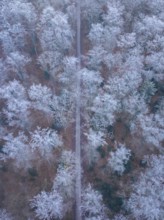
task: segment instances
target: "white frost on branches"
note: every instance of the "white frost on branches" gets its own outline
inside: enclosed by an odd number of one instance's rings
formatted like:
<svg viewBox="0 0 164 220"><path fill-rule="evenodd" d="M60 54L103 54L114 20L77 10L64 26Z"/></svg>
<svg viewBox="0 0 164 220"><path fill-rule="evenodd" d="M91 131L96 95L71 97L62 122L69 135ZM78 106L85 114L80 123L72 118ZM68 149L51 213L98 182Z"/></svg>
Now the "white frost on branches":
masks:
<svg viewBox="0 0 164 220"><path fill-rule="evenodd" d="M89 129L88 133L85 133L85 134L87 138L88 144L87 142L86 153L90 164L99 158L100 156L98 151L98 147L105 145L106 143L104 135L105 134L101 131L94 131L93 129Z"/></svg>
<svg viewBox="0 0 164 220"><path fill-rule="evenodd" d="M47 128L43 128L37 127L37 129L33 132L31 132L31 146L33 150L35 150L37 149L40 153L42 157L48 160L52 157L52 150L62 146L62 142L61 138L56 132L52 130Z"/></svg>
<svg viewBox="0 0 164 220"><path fill-rule="evenodd" d="M101 194L97 191L92 188L91 185L88 185L88 187L84 189L83 193L82 194L82 215L83 215L85 220L104 220L106 219L105 212L105 207L103 203L103 199Z"/></svg>
<svg viewBox="0 0 164 220"><path fill-rule="evenodd" d="M129 160L129 159L131 155L131 150L126 148L124 145L120 145L116 150L115 152L111 152L110 155L109 159L108 160L108 166L113 170L111 171L116 172L121 175L122 175L125 170L125 166Z"/></svg>
<svg viewBox="0 0 164 220"><path fill-rule="evenodd" d="M13 219L9 213L6 213L8 212L4 209L0 209L0 220L13 220Z"/></svg>
<svg viewBox="0 0 164 220"><path fill-rule="evenodd" d="M5 159L3 160L9 159L13 159L15 163L18 168L24 167L25 168L29 166L30 166L30 162L32 159L32 153L28 144L28 138L23 132L19 132L19 134L15 137L14 138L13 134L9 134L3 138L7 142L4 144L3 151L4 153L2 157L1 155L1 159Z"/></svg>
<svg viewBox="0 0 164 220"><path fill-rule="evenodd" d="M7 117L8 121L10 126L18 125L20 126L24 126L25 122L27 122L28 110L30 107L30 103L27 99L25 88L23 86L19 81L15 80L14 80L12 81L11 81L7 84L3 86L0 90L0 97L6 100L6 107L3 111Z"/></svg>
<svg viewBox="0 0 164 220"><path fill-rule="evenodd" d="M63 200L59 193L55 190L49 193L43 191L39 194L33 198L30 204L31 207L36 209L35 210L36 216L41 220L50 220L53 218L58 219L62 219L63 217L63 211L64 213L63 206Z"/></svg>
<svg viewBox="0 0 164 220"><path fill-rule="evenodd" d="M146 173L141 173L141 174L137 182L135 183L133 187L133 191L128 202L128 206L132 212L134 217L137 219L154 220L162 220L164 215L164 190L163 186L164 174L164 156L160 155L162 156L153 156L148 159L148 164L149 166L145 172Z"/></svg>
<svg viewBox="0 0 164 220"><path fill-rule="evenodd" d="M70 199L74 198L75 186L75 154L70 151L65 151L67 150L63 151L60 162L60 164L57 170L57 174L54 180L54 182L53 189L57 190L63 197L65 202L69 202L68 201L71 203Z"/></svg>
<svg viewBox="0 0 164 220"><path fill-rule="evenodd" d="M113 95L102 92L103 93L98 94L94 100L93 101L93 105L90 110L93 114L93 116L91 120L91 124L92 123L94 127L99 128L104 128L108 126L113 124L115 120L115 113L118 111L119 105L118 101L117 101Z"/></svg>
<svg viewBox="0 0 164 220"><path fill-rule="evenodd" d="M160 150L162 149L161 146L161 144L164 139L164 126L163 113L159 112L155 113L157 114L149 114L151 115L145 114L139 114L136 121L133 126L133 133L138 133L138 131L142 131L142 134L141 134L144 138L145 142L146 142L154 146Z"/></svg>
<svg viewBox="0 0 164 220"><path fill-rule="evenodd" d="M51 89L45 86L43 86L40 84L34 84L29 88L28 93L30 98L33 103L33 107L40 110L47 112L45 113L50 113L50 106L52 102L52 98L53 96Z"/></svg>
<svg viewBox="0 0 164 220"><path fill-rule="evenodd" d="M43 50L47 50L52 51L69 49L71 45L72 37L72 32L70 27L68 23L68 17L63 13L59 11L55 11L52 7L48 6L48 7L44 9L41 17L40 24L41 32L41 36L40 41L41 39L41 45Z"/></svg>

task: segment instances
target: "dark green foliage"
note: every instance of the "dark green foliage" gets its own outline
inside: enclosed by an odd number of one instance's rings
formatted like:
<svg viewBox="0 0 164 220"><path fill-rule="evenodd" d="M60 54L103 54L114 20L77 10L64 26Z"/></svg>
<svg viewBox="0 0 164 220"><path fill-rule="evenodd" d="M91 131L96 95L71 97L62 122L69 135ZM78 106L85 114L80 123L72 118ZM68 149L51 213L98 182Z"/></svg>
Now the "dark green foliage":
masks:
<svg viewBox="0 0 164 220"><path fill-rule="evenodd" d="M8 169L7 165L3 164L1 164L0 167L0 171L7 172L8 170Z"/></svg>
<svg viewBox="0 0 164 220"><path fill-rule="evenodd" d="M124 174L131 172L133 168L133 164L134 158L135 157L133 153L132 153L128 161L124 166L125 166L125 169Z"/></svg>
<svg viewBox="0 0 164 220"><path fill-rule="evenodd" d="M116 187L104 182L100 180L97 180L98 184L97 188L101 193L103 197L104 202L108 208L109 208L114 212L119 212L121 210L123 203L123 199L120 197L116 196L117 187L116 189Z"/></svg>
<svg viewBox="0 0 164 220"><path fill-rule="evenodd" d="M36 55L36 52L35 47L31 47L29 51L30 55L32 56Z"/></svg>
<svg viewBox="0 0 164 220"><path fill-rule="evenodd" d="M148 167L147 166L147 161L145 160L140 160L139 165L144 168Z"/></svg>
<svg viewBox="0 0 164 220"><path fill-rule="evenodd" d="M158 85L159 93L163 95L164 93L164 84L162 83L158 83Z"/></svg>
<svg viewBox="0 0 164 220"><path fill-rule="evenodd" d="M110 152L112 151L113 147L109 145L107 147L107 151Z"/></svg>
<svg viewBox="0 0 164 220"><path fill-rule="evenodd" d="M50 80L50 75L48 71L46 69L44 72L44 77L46 80Z"/></svg>
<svg viewBox="0 0 164 220"><path fill-rule="evenodd" d="M158 111L159 107L159 102L157 101L153 103L151 103L151 112L154 114Z"/></svg>
<svg viewBox="0 0 164 220"><path fill-rule="evenodd" d="M110 125L107 127L107 131L110 133L114 131L114 127Z"/></svg>
<svg viewBox="0 0 164 220"><path fill-rule="evenodd" d="M153 82L157 91L158 95L163 95L164 93L164 85L162 80L162 82L158 82L154 79L152 79L151 82Z"/></svg>
<svg viewBox="0 0 164 220"><path fill-rule="evenodd" d="M99 146L97 149L97 150L99 153L102 159L103 158L106 156L106 153L102 146Z"/></svg>
<svg viewBox="0 0 164 220"><path fill-rule="evenodd" d="M130 159L124 166L125 166L125 169L124 174L129 173L132 169L132 163Z"/></svg>
<svg viewBox="0 0 164 220"><path fill-rule="evenodd" d="M105 81L102 81L100 85L100 88L103 88L105 84Z"/></svg>
<svg viewBox="0 0 164 220"><path fill-rule="evenodd" d="M32 168L28 168L28 174L32 177L34 178L38 176L38 174L37 170L33 167Z"/></svg>
<svg viewBox="0 0 164 220"><path fill-rule="evenodd" d="M123 199L120 197L113 197L115 196L111 197L108 201L109 207L112 211L117 212L119 212L121 210L123 203Z"/></svg>
<svg viewBox="0 0 164 220"><path fill-rule="evenodd" d="M142 96L144 96L145 101L148 103L150 103L152 95L153 97L157 91L155 84L153 81L145 81L142 86L141 88L141 92L140 90Z"/></svg>
<svg viewBox="0 0 164 220"><path fill-rule="evenodd" d="M7 125L7 120L4 114L0 113L0 125L3 126Z"/></svg>
<svg viewBox="0 0 164 220"><path fill-rule="evenodd" d="M95 163L96 162L91 162L91 163L88 167L88 172L93 172L94 171Z"/></svg>
<svg viewBox="0 0 164 220"><path fill-rule="evenodd" d="M53 129L58 132L60 132L63 128L63 127L60 122L57 121L53 123L51 127L51 129Z"/></svg>
<svg viewBox="0 0 164 220"><path fill-rule="evenodd" d="M102 195L106 197L107 194L109 197L117 190L109 184L104 182L100 180L101 182L99 184L98 189L101 191Z"/></svg>
<svg viewBox="0 0 164 220"><path fill-rule="evenodd" d="M3 145L0 145L0 153L3 153Z"/></svg>

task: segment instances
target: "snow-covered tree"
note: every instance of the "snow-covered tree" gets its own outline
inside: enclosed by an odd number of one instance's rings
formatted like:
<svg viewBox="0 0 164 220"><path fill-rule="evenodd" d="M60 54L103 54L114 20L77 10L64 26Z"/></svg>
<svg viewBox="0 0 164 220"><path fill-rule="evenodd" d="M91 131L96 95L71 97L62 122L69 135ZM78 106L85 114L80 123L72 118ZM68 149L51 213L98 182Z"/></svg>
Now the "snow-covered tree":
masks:
<svg viewBox="0 0 164 220"><path fill-rule="evenodd" d="M28 138L23 132L19 132L17 136L15 136L11 133L6 136L3 138L5 142L4 146L3 147L3 153L1 157L1 159L5 160L9 159L13 159L15 164L18 168L28 168L30 165L33 158L32 152L28 143L29 142Z"/></svg>
<svg viewBox="0 0 164 220"><path fill-rule="evenodd" d="M117 172L120 175L122 175L125 170L125 166L129 160L131 155L131 150L126 148L124 145L119 145L116 150L115 152L111 152L108 160L108 165L113 172Z"/></svg>
<svg viewBox="0 0 164 220"><path fill-rule="evenodd" d="M163 70L163 65L164 61L163 56L164 50L163 37L164 21L159 16L159 14L157 15L150 14L145 16L137 22L135 23L134 27L135 33L136 31L137 42L140 46L142 55L143 55L145 59L144 63L145 67L145 74L144 74L147 79L149 79L149 72L152 72L152 76L158 81L159 81L164 78L162 74Z"/></svg>
<svg viewBox="0 0 164 220"><path fill-rule="evenodd" d="M101 69L101 64L104 62L107 52L101 45L96 45L98 46L94 46L90 51L89 49L88 55L87 59L88 57L88 64L87 62L88 67L92 69L98 71L96 70L100 71Z"/></svg>
<svg viewBox="0 0 164 220"><path fill-rule="evenodd" d="M163 12L162 8L164 7L164 2L161 0L154 0L150 2L149 1L149 6L152 11L153 14L158 15L162 14Z"/></svg>
<svg viewBox="0 0 164 220"><path fill-rule="evenodd" d="M56 50L54 54L54 51L44 51L39 55L38 60L38 62L41 66L42 70L43 68L44 73L50 75L55 76L55 73L58 72L58 71L61 67L61 62L62 58L63 58L61 53L57 51Z"/></svg>
<svg viewBox="0 0 164 220"><path fill-rule="evenodd" d="M59 193L55 190L49 193L43 191L32 199L30 205L33 208L35 208L36 217L37 217L41 220L50 220L53 218L58 219L62 219L65 210L63 210L63 200Z"/></svg>
<svg viewBox="0 0 164 220"><path fill-rule="evenodd" d="M75 154L70 151L65 150L64 152L63 150L59 163L59 167L58 167L56 176L53 183L53 187L51 191L51 192L48 193L43 191L32 199L30 204L32 208L35 208L35 212L37 217L42 220L51 220L52 218L59 219L63 219L63 217L66 213L72 209L74 202L75 180Z"/></svg>
<svg viewBox="0 0 164 220"><path fill-rule="evenodd" d="M51 89L46 86L42 86L41 84L35 85L37 84L33 84L29 89L28 93L30 98L31 99L33 108L44 112L49 116L51 116L52 120L53 120L57 127L66 127L72 118L72 114L74 109L75 101L74 103L75 94L74 94L70 91L66 89L61 90L61 92L58 96L54 94L54 93Z"/></svg>
<svg viewBox="0 0 164 220"><path fill-rule="evenodd" d="M153 81L146 80L143 85L141 91L143 98L144 96L145 101L150 102L151 97L155 94L157 90L155 86L155 83L151 82Z"/></svg>
<svg viewBox="0 0 164 220"><path fill-rule="evenodd" d="M148 164L149 166L143 174L142 172L138 180L134 185L133 187L133 191L128 201L128 208L130 208L135 219L156 220L162 220L164 215L164 192L163 188L164 170L164 162L163 164L164 156L162 155L158 156L153 156L148 159Z"/></svg>
<svg viewBox="0 0 164 220"><path fill-rule="evenodd" d="M88 158L89 162L89 164L90 164L95 161L95 160L99 158L100 155L99 154L97 149L99 149L97 148L106 144L106 143L104 135L104 133L100 131L95 131L91 129L89 129L88 133L84 134L87 136L87 146L85 148L86 154Z"/></svg>
<svg viewBox="0 0 164 220"><path fill-rule="evenodd" d="M28 118L28 114L29 114L28 110L30 107L30 102L27 100L26 91L22 84L18 81L16 80L12 80L14 81L11 81L7 84L3 86L0 90L0 97L6 101L6 106L3 110L3 111L7 118L10 126L19 126L23 127L27 124Z"/></svg>
<svg viewBox="0 0 164 220"><path fill-rule="evenodd" d="M76 77L75 77L77 73L77 58L72 56L70 57L65 57L63 60L63 71L61 75L59 76L59 80L62 85L63 87L64 85L64 87L69 89L69 91L74 91L75 89L76 82L75 84Z"/></svg>
<svg viewBox="0 0 164 220"><path fill-rule="evenodd" d="M86 67L76 74L80 74L81 80L81 93L80 97L81 101L81 107L85 109L84 114L84 116L89 123L90 118L89 120L87 119L88 115L88 113L90 113L92 106L93 108L94 103L93 103L96 98L95 99L96 95L97 97L98 91L102 82L103 81L101 76L99 72L88 70Z"/></svg>
<svg viewBox="0 0 164 220"><path fill-rule="evenodd" d="M77 95L72 92L74 91L70 91L68 90L63 88L59 96L53 96L51 107L51 110L53 114L54 118L54 123L55 123L57 127L61 128L64 127L66 128L73 119L73 115L75 107L75 96Z"/></svg>
<svg viewBox="0 0 164 220"><path fill-rule="evenodd" d="M75 154L70 151L63 151L60 161L60 164L57 170L57 174L54 180L53 189L59 191L62 196L64 199L65 203L68 203L67 205L69 206L69 202L71 205L71 199L75 198L74 197L75 187ZM68 206L67 208L69 208Z"/></svg>
<svg viewBox="0 0 164 220"><path fill-rule="evenodd" d="M33 132L31 132L31 146L34 151L36 150L40 153L43 158L49 160L53 155L52 153L53 149L56 149L62 146L62 142L61 138L56 132L52 130L47 128L43 128L37 127L37 129Z"/></svg>
<svg viewBox="0 0 164 220"><path fill-rule="evenodd" d="M86 187L82 193L82 214L85 220L96 220L94 219L102 220L106 219L105 209L106 209L104 204L103 203L103 199L101 194L97 191L92 188L90 184Z"/></svg>
<svg viewBox="0 0 164 220"><path fill-rule="evenodd" d="M5 82L8 78L7 70L6 65L4 59L0 59L0 70L1 68L0 77L0 82L1 88L5 83Z"/></svg>
<svg viewBox="0 0 164 220"><path fill-rule="evenodd" d="M36 18L35 10L33 4L23 0L19 0L15 2L14 0L2 0L2 8L1 12L4 17L2 20L2 21L6 21L10 23L18 23L23 21L24 23L26 22L31 23L35 22Z"/></svg>
<svg viewBox="0 0 164 220"><path fill-rule="evenodd" d="M38 26L38 29L40 34L38 36L40 40L41 46L43 51L38 60L42 67L44 71L47 71L50 75L54 77L57 71L58 72L61 68L62 60L64 55L67 50L71 48L72 41L73 37L73 33L69 24L67 15L60 11L55 11L53 7L49 6L45 8L44 9L41 15L40 22Z"/></svg>
<svg viewBox="0 0 164 220"><path fill-rule="evenodd" d="M131 94L138 89L142 82L142 79L141 74L135 71L127 71L127 72L120 76L116 76L112 78L109 78L109 79L108 83L107 88L111 94L115 95L117 98L121 100L121 99L126 97Z"/></svg>
<svg viewBox="0 0 164 220"><path fill-rule="evenodd" d="M2 46L3 52L6 56L7 55L10 53L15 51L16 49L15 45L14 44L13 40L9 32L5 30L4 30L0 32L0 39Z"/></svg>
<svg viewBox="0 0 164 220"><path fill-rule="evenodd" d="M142 134L141 134L144 138L146 142L158 148L159 149L161 149L161 144L164 139L164 128L162 122L163 124L163 117L159 116L161 115L157 113L158 114L153 114L147 115L143 114L139 114L135 123L133 127L133 133L138 133L138 128L140 128L142 132Z"/></svg>
<svg viewBox="0 0 164 220"><path fill-rule="evenodd" d="M50 113L51 111L50 106L52 102L53 93L52 93L51 89L46 86L42 86L41 84L34 84L29 88L28 93L30 98L33 104L32 106L37 109L38 109L47 113Z"/></svg>
<svg viewBox="0 0 164 220"><path fill-rule="evenodd" d="M121 214L116 214L118 215L115 215L113 220L128 220L128 218Z"/></svg>
<svg viewBox="0 0 164 220"><path fill-rule="evenodd" d="M0 32L0 40L2 44L2 47L4 55L9 55L9 53L13 53L17 50L21 50L25 45L26 43L25 41L27 33L23 25L19 23L17 25L17 23L15 24L6 24L7 28L3 28L5 29Z"/></svg>
<svg viewBox="0 0 164 220"><path fill-rule="evenodd" d="M89 34L89 38L92 43L93 40L93 45L101 45L107 50L112 49L116 46L116 42L117 38L121 33L122 28L123 24L123 20L122 16L123 10L123 6L117 1L113 1L109 3L108 3L106 7L106 12L102 17L103 21L102 25L101 23L93 24L91 30Z"/></svg>
<svg viewBox="0 0 164 220"><path fill-rule="evenodd" d="M125 53L126 51L124 50L130 49L131 47L131 49L135 47L137 43L136 40L136 36L135 32L131 33L126 34L128 33L126 33L119 36L118 45L122 50L123 48Z"/></svg>
<svg viewBox="0 0 164 220"><path fill-rule="evenodd" d="M34 38L35 26L37 18L35 9L33 5L33 4L23 0L19 0L15 2L14 0L8 1L10 0L2 0L2 8L0 12L1 26L3 30L0 38L2 39L3 46L4 52L7 56L8 52L14 52L13 47L14 46L18 49L22 49L27 42L27 36L30 35L31 40L32 38L32 43L34 43ZM6 34L7 38L5 40L5 36ZM3 37L3 33L5 34ZM8 43L12 43L11 45Z"/></svg>
<svg viewBox="0 0 164 220"><path fill-rule="evenodd" d="M49 6L43 10L40 22L41 34L41 39L40 37L41 43L41 45L43 50L54 51L58 50L62 52L62 51L70 48L72 39L72 32L70 27L68 23L68 19L66 15L63 13L59 11L55 11L52 7Z"/></svg>
<svg viewBox="0 0 164 220"><path fill-rule="evenodd" d="M104 42L104 26L100 23L96 23L98 24L92 24L92 26L91 30L89 34L89 38L91 42L94 46L101 46Z"/></svg>
<svg viewBox="0 0 164 220"><path fill-rule="evenodd" d="M119 104L118 102L113 95L106 93L103 91L97 95L93 101L93 105L90 107L90 111L91 111L93 115L91 119L91 123L94 127L96 129L105 128L108 126L113 124L115 120L115 114L119 109Z"/></svg>
<svg viewBox="0 0 164 220"><path fill-rule="evenodd" d="M30 62L30 58L28 56L24 55L19 52L15 51L17 52L13 52L8 55L6 60L6 64L9 71L14 72L15 72L19 79L22 80L24 79L25 68L28 63Z"/></svg>
<svg viewBox="0 0 164 220"><path fill-rule="evenodd" d="M88 143L89 145L95 147L93 148L97 148L99 146L106 144L105 139L104 141L104 136L103 132L99 131L95 131L91 129L90 129L88 133L86 133L87 139L88 139Z"/></svg>
<svg viewBox="0 0 164 220"><path fill-rule="evenodd" d="M103 11L103 5L107 2L104 0L91 0L89 1L85 0L82 2L81 3L83 19L86 19L87 21L87 23L90 27L92 23L95 23L99 21L101 14Z"/></svg>
<svg viewBox="0 0 164 220"><path fill-rule="evenodd" d="M135 26L138 39L139 42L143 47L144 45L143 50L148 49L149 43L151 42L153 43L152 39L153 40L155 36L160 35L162 36L164 25L164 23L159 17L155 16L150 16L146 15L141 21L137 22L136 22Z"/></svg>
<svg viewBox="0 0 164 220"><path fill-rule="evenodd" d="M9 213L4 209L0 209L0 220L12 220L13 219Z"/></svg>

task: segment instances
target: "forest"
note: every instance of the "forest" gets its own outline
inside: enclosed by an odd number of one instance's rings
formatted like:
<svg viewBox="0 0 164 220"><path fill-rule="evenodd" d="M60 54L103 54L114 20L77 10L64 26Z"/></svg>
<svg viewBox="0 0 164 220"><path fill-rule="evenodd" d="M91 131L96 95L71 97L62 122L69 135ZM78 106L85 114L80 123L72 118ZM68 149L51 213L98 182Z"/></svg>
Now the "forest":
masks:
<svg viewBox="0 0 164 220"><path fill-rule="evenodd" d="M164 0L0 0L0 220L164 220L164 68Z"/></svg>

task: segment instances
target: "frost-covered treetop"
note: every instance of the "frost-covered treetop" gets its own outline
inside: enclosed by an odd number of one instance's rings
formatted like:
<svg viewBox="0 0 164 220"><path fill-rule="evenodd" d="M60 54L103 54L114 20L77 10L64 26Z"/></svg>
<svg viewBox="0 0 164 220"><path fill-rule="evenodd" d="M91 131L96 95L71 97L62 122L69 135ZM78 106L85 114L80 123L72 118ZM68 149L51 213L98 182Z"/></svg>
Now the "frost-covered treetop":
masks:
<svg viewBox="0 0 164 220"><path fill-rule="evenodd" d="M37 109L37 108L41 110L46 112L50 112L50 106L52 102L52 99L53 95L51 89L45 86L43 86L40 84L34 84L29 88L28 93L30 98L33 103L33 107Z"/></svg>
<svg viewBox="0 0 164 220"><path fill-rule="evenodd" d="M133 92L137 90L137 88L141 85L142 81L142 79L141 74L135 71L127 71L127 72L120 76L116 76L112 78L109 78L108 85L106 86L110 93L115 95L116 97L121 98L122 98L133 93Z"/></svg>
<svg viewBox="0 0 164 220"><path fill-rule="evenodd" d="M25 96L25 90L21 83L19 81L15 80L11 81L7 84L3 86L0 90L1 99L2 98L7 99L11 99L11 97L18 98L22 98L22 100Z"/></svg>
<svg viewBox="0 0 164 220"><path fill-rule="evenodd" d="M14 80L12 81L11 81L7 84L3 86L0 90L0 97L7 100L7 108L9 111L18 112L25 112L30 106L30 102L28 101L27 100L26 92L24 87L19 81L15 80Z"/></svg>
<svg viewBox="0 0 164 220"><path fill-rule="evenodd" d="M63 211L64 213L63 206L63 200L59 193L55 190L49 193L43 191L32 199L30 205L33 208L35 208L36 217L37 217L41 220L50 220L53 218L58 219L62 219L63 217Z"/></svg>
<svg viewBox="0 0 164 220"><path fill-rule="evenodd" d="M15 163L18 168L22 167L27 168L29 165L30 167L30 162L32 159L33 158L31 153L30 148L28 144L28 138L23 132L19 132L19 133L15 138L14 135L11 133L4 137L5 143L3 148L3 152L6 154L2 154L1 159L5 160L8 159L13 159Z"/></svg>
<svg viewBox="0 0 164 220"><path fill-rule="evenodd" d="M115 216L114 219L111 220L128 220L128 218L121 214L119 214Z"/></svg>
<svg viewBox="0 0 164 220"><path fill-rule="evenodd" d="M64 150L61 157L59 166L57 170L57 174L54 180L53 189L58 191L66 200L73 198L74 198L75 186L75 156L73 152Z"/></svg>
<svg viewBox="0 0 164 220"><path fill-rule="evenodd" d="M9 213L6 213L8 212L4 209L0 209L0 220L13 220L13 219Z"/></svg>
<svg viewBox="0 0 164 220"><path fill-rule="evenodd" d="M16 0L18 1L10 0L3 0L2 4L1 15L2 17L3 15L3 20L9 22L14 23L18 23L23 21L27 21L29 25L30 24L34 24L36 22L36 18L37 18L35 9L32 3L27 2L23 0Z"/></svg>
<svg viewBox="0 0 164 220"><path fill-rule="evenodd" d="M164 191L163 187L164 173L164 155L159 155L161 156L151 156L148 160L148 167L145 172L146 173L141 173L141 174L138 180L134 185L133 187L133 191L128 202L128 206L131 210L133 214L136 219L157 220L162 220L164 215L164 206L163 208L164 200Z"/></svg>
<svg viewBox="0 0 164 220"><path fill-rule="evenodd" d="M73 168L75 165L75 155L72 151L64 150L62 153L60 160L61 166L63 166Z"/></svg>
<svg viewBox="0 0 164 220"><path fill-rule="evenodd" d="M24 87L19 81L15 80L14 80L12 81L11 81L5 85L0 89L0 98L5 99L6 103L6 105L3 110L3 112L8 120L8 122L10 126L24 126L27 121L28 111L31 105L29 101L27 99L27 95Z"/></svg>
<svg viewBox="0 0 164 220"><path fill-rule="evenodd" d="M106 144L105 138L104 137L104 133L100 131L94 131L93 129L89 129L89 132L85 134L87 137L88 141L88 145L92 147L96 148L105 144Z"/></svg>
<svg viewBox="0 0 164 220"><path fill-rule="evenodd" d="M109 159L108 160L108 164L110 168L111 168L113 172L117 172L118 174L122 175L125 170L125 166L127 163L131 155L131 150L126 148L125 145L119 145L115 152L111 152L110 155Z"/></svg>
<svg viewBox="0 0 164 220"><path fill-rule="evenodd" d="M48 7L44 9L41 16L39 28L41 32L41 38L40 38L43 51L44 50L50 50L50 51L54 49L56 52L56 48L58 50L69 49L71 45L73 35L69 24L68 21L68 17L63 13L59 11L55 11L53 8L53 7L48 6Z"/></svg>
<svg viewBox="0 0 164 220"><path fill-rule="evenodd" d="M51 158L52 154L52 150L62 146L62 140L60 136L53 130L52 129L36 127L38 128L33 132L31 132L31 146L33 150L39 149L38 150L43 157L43 158L47 158L47 159Z"/></svg>
<svg viewBox="0 0 164 220"><path fill-rule="evenodd" d="M96 219L104 220L105 218L105 207L103 203L103 199L101 194L97 191L92 188L90 184L85 188L82 194L82 213L84 217L85 220Z"/></svg>
<svg viewBox="0 0 164 220"><path fill-rule="evenodd" d="M90 110L93 114L94 112L92 119L92 124L97 128L103 128L113 124L115 120L115 113L119 111L119 104L117 100L113 95L106 93L103 91L97 95L93 101L93 105L90 108Z"/></svg>

